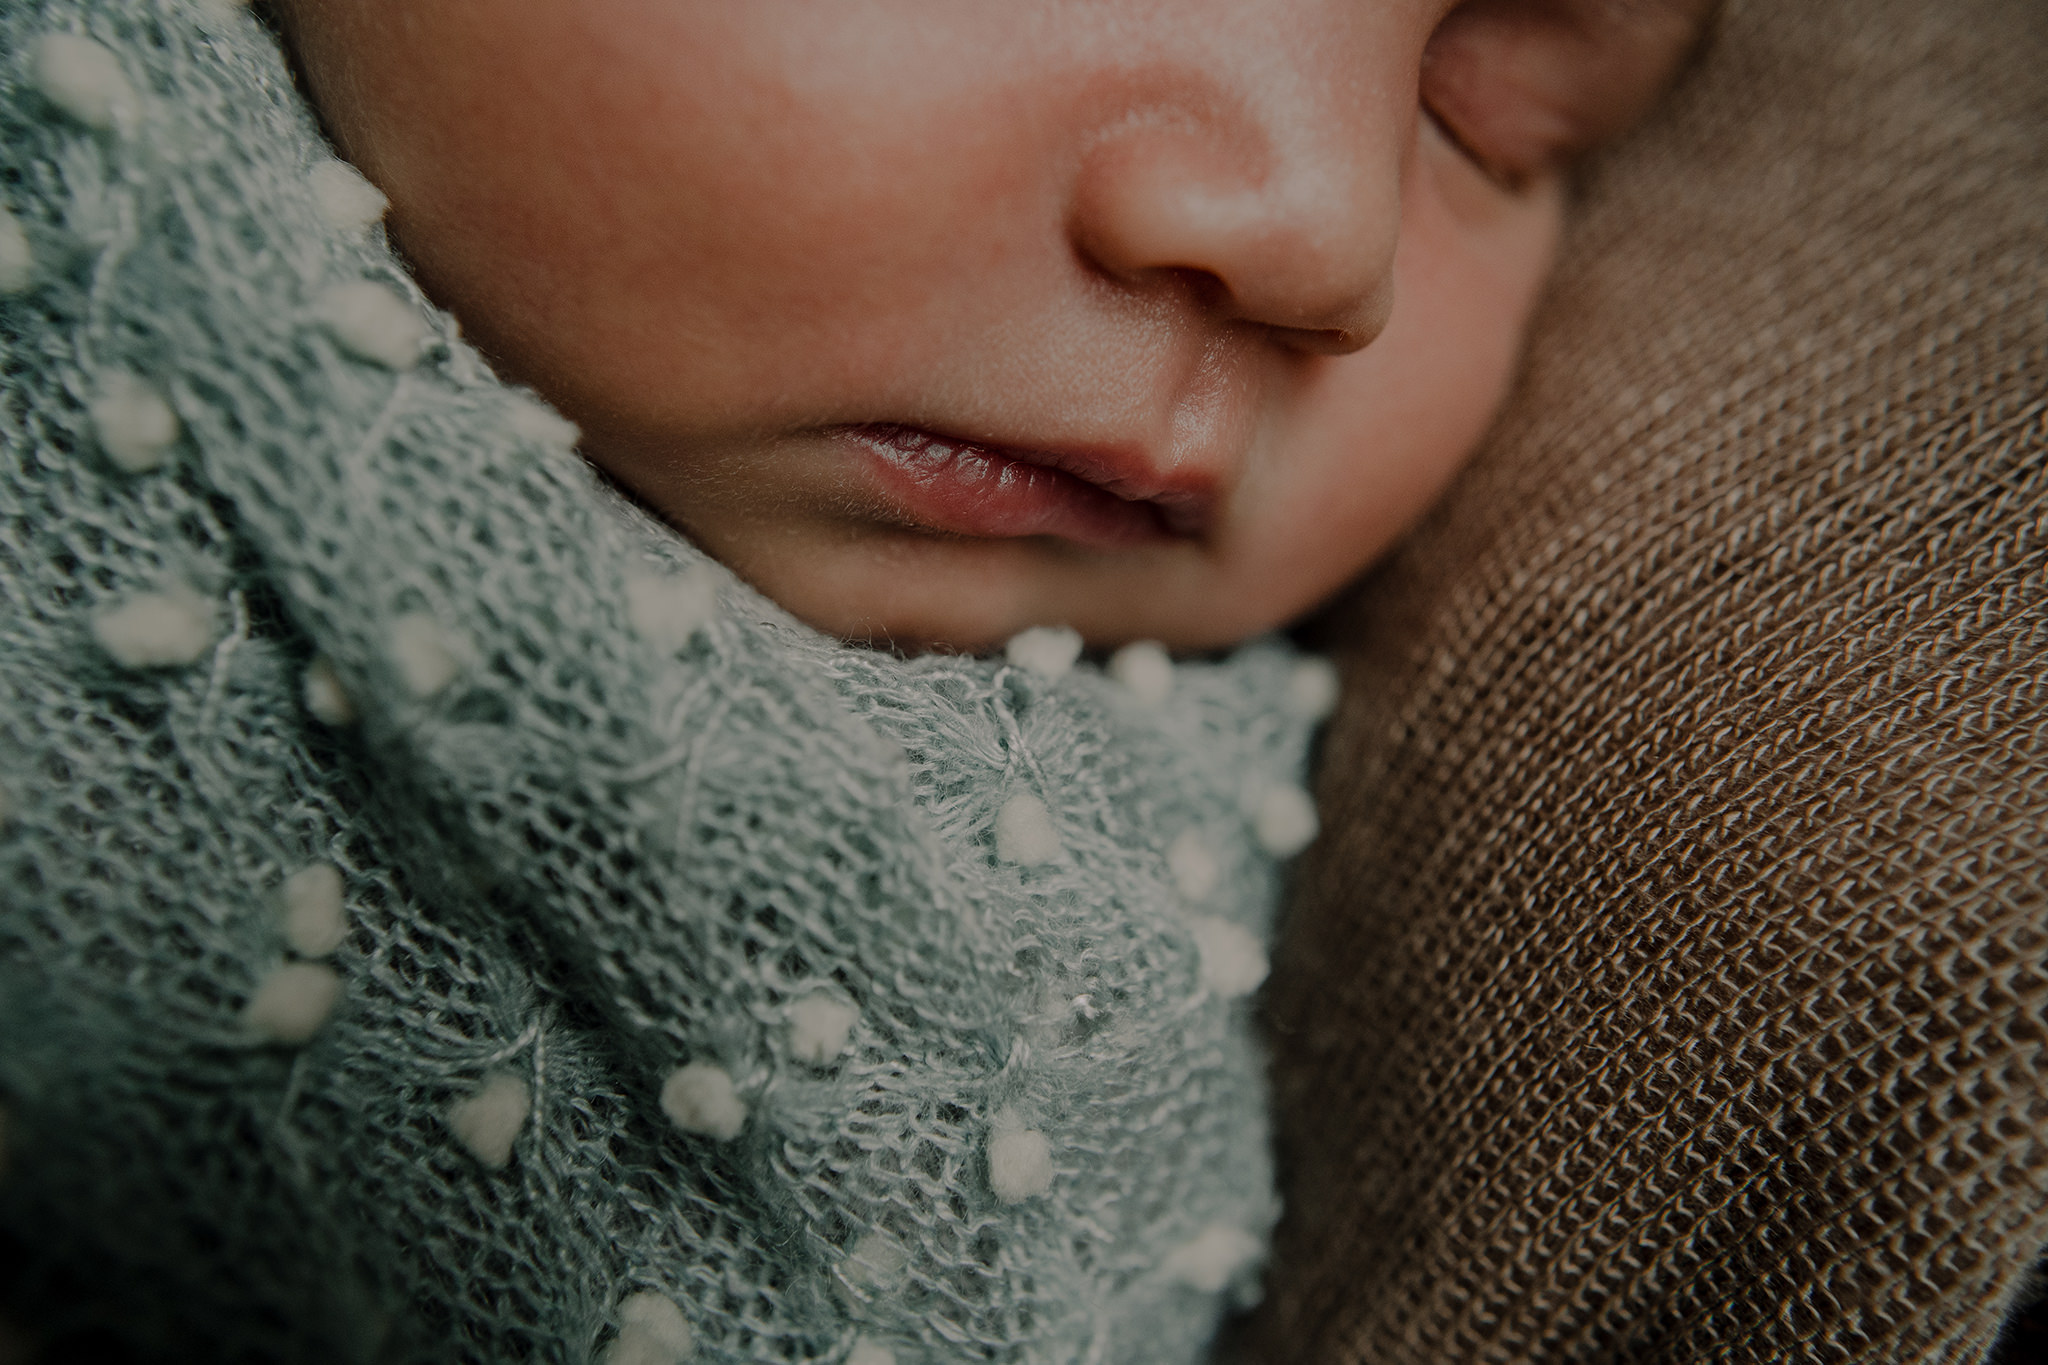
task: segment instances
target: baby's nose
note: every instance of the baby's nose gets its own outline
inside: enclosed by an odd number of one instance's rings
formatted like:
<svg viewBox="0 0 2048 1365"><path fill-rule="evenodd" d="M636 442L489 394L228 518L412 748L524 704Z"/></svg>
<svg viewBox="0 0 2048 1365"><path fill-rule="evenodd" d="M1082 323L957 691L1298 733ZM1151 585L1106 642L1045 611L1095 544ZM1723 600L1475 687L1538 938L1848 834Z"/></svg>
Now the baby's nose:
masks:
<svg viewBox="0 0 2048 1365"><path fill-rule="evenodd" d="M1408 123L1396 110L1383 119L1315 119L1311 110L1253 112L1182 108L1136 111L1096 136L1082 158L1073 190L1071 236L1084 258L1114 278L1138 288L1167 277L1193 278L1196 297L1217 316L1271 327L1285 344L1304 350L1344 354L1367 345L1384 327L1392 304L1392 264L1400 222L1401 147L1392 130Z"/></svg>

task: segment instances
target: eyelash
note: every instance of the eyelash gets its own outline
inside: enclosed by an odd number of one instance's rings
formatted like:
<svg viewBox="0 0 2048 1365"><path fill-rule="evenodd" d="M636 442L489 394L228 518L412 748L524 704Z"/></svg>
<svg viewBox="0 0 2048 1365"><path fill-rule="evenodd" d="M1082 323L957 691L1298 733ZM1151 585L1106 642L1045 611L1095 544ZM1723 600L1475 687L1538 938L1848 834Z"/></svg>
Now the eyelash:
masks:
<svg viewBox="0 0 2048 1365"><path fill-rule="evenodd" d="M1453 124L1424 99L1420 104L1420 113L1467 163L1500 189L1510 193L1520 193L1526 188L1533 173L1509 168L1481 154L1456 128Z"/></svg>
<svg viewBox="0 0 2048 1365"><path fill-rule="evenodd" d="M1717 6L1716 0L1465 0L1449 7L1424 49L1418 94L1423 111L1476 168L1508 189L1516 189L1636 123L1702 45Z"/></svg>
<svg viewBox="0 0 2048 1365"><path fill-rule="evenodd" d="M1481 28L1481 45L1474 48L1469 24L1457 30L1464 5L1457 5L1447 14L1425 50L1417 89L1421 112L1470 165L1503 190L1517 192L1546 167L1542 158L1529 165L1502 155L1499 147L1488 147L1475 129L1461 126L1459 118L1441 103L1447 98L1451 111L1462 107L1469 116L1475 104L1473 75L1477 74L1487 87L1486 98L1476 102L1481 111L1481 131L1487 126L1486 109L1502 96L1497 75L1490 81L1488 66L1499 61L1501 43L1515 41L1515 34Z"/></svg>

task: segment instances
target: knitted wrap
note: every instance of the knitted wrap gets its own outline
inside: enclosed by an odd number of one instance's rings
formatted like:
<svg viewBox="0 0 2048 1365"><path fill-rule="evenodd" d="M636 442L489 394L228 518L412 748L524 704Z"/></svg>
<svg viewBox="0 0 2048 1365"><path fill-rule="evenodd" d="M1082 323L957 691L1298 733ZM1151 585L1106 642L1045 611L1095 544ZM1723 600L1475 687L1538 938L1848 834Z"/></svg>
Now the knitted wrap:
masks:
<svg viewBox="0 0 2048 1365"><path fill-rule="evenodd" d="M497 378L414 288L376 226L379 196L325 149L268 31L220 0L12 0L0 16L0 905L1 1309L31 1341L110 1331L145 1353L217 1360L886 1361L1192 1361L1227 1304L1248 1301L1275 1210L1259 1062L1243 997L1259 982L1278 864L1314 831L1299 777L1327 673L1270 642L1209 665L1066 668L1055 641L1005 660L890 657L819 637L615 498L574 455L572 427Z"/></svg>

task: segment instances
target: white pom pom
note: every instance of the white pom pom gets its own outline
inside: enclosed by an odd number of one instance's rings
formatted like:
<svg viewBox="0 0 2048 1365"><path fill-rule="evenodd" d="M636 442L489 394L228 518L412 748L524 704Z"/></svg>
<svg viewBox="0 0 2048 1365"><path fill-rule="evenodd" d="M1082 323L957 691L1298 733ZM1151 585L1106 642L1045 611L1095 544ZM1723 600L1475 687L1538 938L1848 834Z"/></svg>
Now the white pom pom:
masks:
<svg viewBox="0 0 2048 1365"><path fill-rule="evenodd" d="M1223 999L1235 999L1252 993L1264 982L1269 970L1267 955L1261 943L1247 929L1216 916L1193 916L1188 924L1199 951L1201 979L1206 987Z"/></svg>
<svg viewBox="0 0 2048 1365"><path fill-rule="evenodd" d="M430 333L426 322L406 299L387 285L361 279L332 286L322 293L315 307L319 319L342 348L361 359L397 370L407 369L418 360Z"/></svg>
<svg viewBox="0 0 2048 1365"><path fill-rule="evenodd" d="M341 871L330 863L320 862L303 867L287 878L282 888L284 938L293 951L306 958L319 958L333 953L347 937L348 923L344 906L344 885Z"/></svg>
<svg viewBox="0 0 2048 1365"><path fill-rule="evenodd" d="M748 1112L747 1106L738 1096L733 1080L723 1068L709 1063L694 1062L676 1069L665 1081L660 1094L660 1105L666 1115L681 1129L723 1141L737 1137L744 1127Z"/></svg>
<svg viewBox="0 0 2048 1365"><path fill-rule="evenodd" d="M1049 679L1056 679L1070 671L1080 654L1083 644L1081 635L1070 627L1031 627L1015 635L1006 643L1005 654L1009 663Z"/></svg>
<svg viewBox="0 0 2048 1365"><path fill-rule="evenodd" d="M572 451L582 435L578 427L539 399L523 396L511 407L510 424L515 435L561 452Z"/></svg>
<svg viewBox="0 0 2048 1365"><path fill-rule="evenodd" d="M480 1163L494 1170L507 1165L517 1138L531 1113L531 1091L526 1081L516 1076L502 1072L491 1075L478 1090L450 1105L445 1119L453 1133Z"/></svg>
<svg viewBox="0 0 2048 1365"><path fill-rule="evenodd" d="M99 392L88 410L99 445L116 466L128 473L143 473L159 467L180 433L180 422L163 393L153 385L124 370L112 370L101 377Z"/></svg>
<svg viewBox="0 0 2048 1365"><path fill-rule="evenodd" d="M1303 657L1292 666L1287 684L1285 704L1289 713L1304 721L1320 721L1332 714L1340 693L1340 675L1334 663L1322 657Z"/></svg>
<svg viewBox="0 0 2048 1365"><path fill-rule="evenodd" d="M1037 796L1026 793L1012 797L999 811L995 823L996 856L1004 862L1028 865L1052 862L1060 857L1062 845L1045 804Z"/></svg>
<svg viewBox="0 0 2048 1365"><path fill-rule="evenodd" d="M315 165L308 175L315 203L323 219L332 226L343 231L356 232L365 229L383 217L388 207L387 197L366 179L357 168L345 161L330 158Z"/></svg>
<svg viewBox="0 0 2048 1365"><path fill-rule="evenodd" d="M94 616L91 630L102 649L118 663L129 669L189 665L206 653L216 635L213 604L186 585L174 585L161 591L136 593Z"/></svg>
<svg viewBox="0 0 2048 1365"><path fill-rule="evenodd" d="M324 656L316 656L309 664L303 677L302 694L307 711L318 721L327 726L350 725L356 718L354 707L331 661Z"/></svg>
<svg viewBox="0 0 2048 1365"><path fill-rule="evenodd" d="M1177 891L1183 900L1192 903L1203 902L1214 890L1221 876L1219 861L1199 830L1190 828L1178 836L1167 852L1167 863Z"/></svg>
<svg viewBox="0 0 2048 1365"><path fill-rule="evenodd" d="M1174 666L1164 646L1154 641L1139 641L1124 646L1115 652L1108 664L1109 674L1126 689L1135 700L1143 706L1156 707L1166 700L1174 685Z"/></svg>
<svg viewBox="0 0 2048 1365"><path fill-rule="evenodd" d="M717 609L717 574L707 566L696 566L679 575L653 574L631 577L625 585L629 621L642 636L663 649L671 651L681 648L714 619Z"/></svg>
<svg viewBox="0 0 2048 1365"><path fill-rule="evenodd" d="M4 209L0 209L0 295L15 294L26 289L33 280L35 272L34 254L25 231L18 220Z"/></svg>
<svg viewBox="0 0 2048 1365"><path fill-rule="evenodd" d="M818 991L802 997L788 1007L790 1053L799 1060L815 1065L827 1065L837 1059L848 1046L852 1030L859 1018L859 1012L853 1005L828 992Z"/></svg>
<svg viewBox="0 0 2048 1365"><path fill-rule="evenodd" d="M1266 789L1260 798L1254 822L1254 833L1261 847L1275 858L1288 858L1306 848L1319 833L1319 820L1313 799L1304 788L1290 784L1274 784Z"/></svg>
<svg viewBox="0 0 2048 1365"><path fill-rule="evenodd" d="M295 1046L311 1039L325 1023L341 996L342 980L332 968L319 964L295 962L278 966L267 975L244 1010L243 1019L248 1029L269 1040Z"/></svg>
<svg viewBox="0 0 2048 1365"><path fill-rule="evenodd" d="M34 54L34 80L45 97L80 123L103 131L131 118L139 108L137 98L114 52L94 40L70 33L51 33L37 41Z"/></svg>
<svg viewBox="0 0 2048 1365"><path fill-rule="evenodd" d="M841 1277L858 1288L869 1290L888 1290L901 1282L908 1267L909 1253L898 1240L886 1232L878 1230L867 1234L856 1244L837 1269Z"/></svg>
<svg viewBox="0 0 2048 1365"><path fill-rule="evenodd" d="M463 657L468 651L466 642L425 612L411 612L398 617L389 628L388 655L408 690L416 697L423 699L436 695L454 681L461 671Z"/></svg>
<svg viewBox="0 0 2048 1365"><path fill-rule="evenodd" d="M1204 1293L1219 1292L1260 1254L1260 1240L1242 1228L1216 1223L1170 1254L1162 1267L1167 1276Z"/></svg>
<svg viewBox="0 0 2048 1365"><path fill-rule="evenodd" d="M896 1356L891 1349L870 1337L863 1335L857 1339L852 1349L846 1357L844 1365L896 1365Z"/></svg>
<svg viewBox="0 0 2048 1365"><path fill-rule="evenodd" d="M1015 1203L1044 1194L1050 1187L1053 1176L1050 1141L1044 1133L1019 1126L1013 1112L1006 1110L996 1116L987 1151L989 1180L994 1193L1005 1203Z"/></svg>
<svg viewBox="0 0 2048 1365"><path fill-rule="evenodd" d="M619 1309L620 1331L604 1352L603 1365L679 1365L693 1354L695 1345L693 1334L679 1307L666 1295L644 1290L622 1301Z"/></svg>

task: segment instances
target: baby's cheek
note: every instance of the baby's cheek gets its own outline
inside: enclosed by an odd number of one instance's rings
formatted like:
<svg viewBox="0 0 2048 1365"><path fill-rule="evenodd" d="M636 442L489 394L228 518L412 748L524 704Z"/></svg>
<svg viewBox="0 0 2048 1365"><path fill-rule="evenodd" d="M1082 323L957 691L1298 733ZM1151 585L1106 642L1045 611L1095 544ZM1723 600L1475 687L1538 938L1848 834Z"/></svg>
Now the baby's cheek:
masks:
<svg viewBox="0 0 2048 1365"><path fill-rule="evenodd" d="M1257 527L1257 544L1248 548L1246 576L1297 597L1296 610L1334 590L1381 554L1421 516L1480 442L1512 383L1533 307L1555 254L1562 219L1562 194L1554 182L1512 196L1489 184L1483 190L1443 174L1470 167L1430 167L1427 147L1408 177L1393 310L1387 330L1362 353L1311 361L1285 427L1257 481L1245 489L1247 522Z"/></svg>

